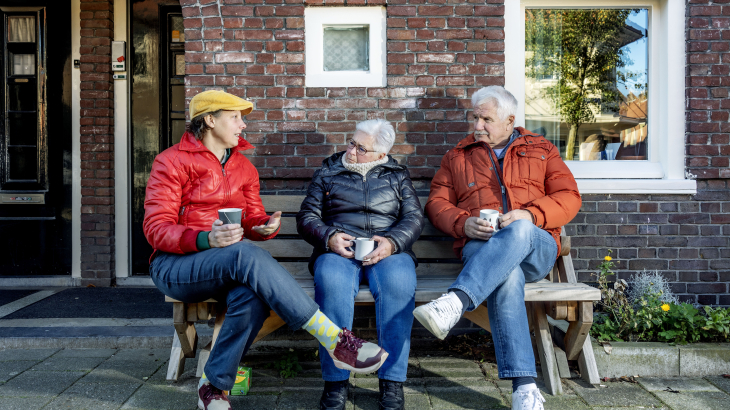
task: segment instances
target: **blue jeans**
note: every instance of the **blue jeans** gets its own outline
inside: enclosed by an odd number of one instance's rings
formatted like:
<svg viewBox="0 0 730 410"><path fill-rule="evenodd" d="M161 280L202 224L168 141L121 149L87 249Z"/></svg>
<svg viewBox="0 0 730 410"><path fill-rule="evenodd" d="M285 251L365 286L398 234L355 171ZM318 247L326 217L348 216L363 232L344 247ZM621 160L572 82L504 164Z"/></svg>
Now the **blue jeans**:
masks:
<svg viewBox="0 0 730 410"><path fill-rule="evenodd" d="M360 284L366 277L375 301L377 335L379 344L390 355L377 373L380 379L402 382L406 380L413 317L412 312L415 307L416 274L414 261L408 254L398 254L392 255L371 266L362 266L362 262L346 258L334 253L326 253L317 258L314 265L315 299L324 314L340 327L352 328L355 297L358 293ZM319 354L324 381L341 381L349 378L349 371L336 368L324 347L320 346Z"/></svg>
<svg viewBox="0 0 730 410"><path fill-rule="evenodd" d="M252 343L272 309L294 330L301 328L318 311L318 306L301 288L291 276L267 251L247 242L241 242L222 248L215 248L200 252L182 255L161 252L153 261L150 268L150 276L157 287L167 296L188 303L195 303L214 298L227 306L227 312L217 339L204 370L207 378L214 386L223 390L230 390L233 386L237 369L241 359Z"/></svg>
<svg viewBox="0 0 730 410"><path fill-rule="evenodd" d="M535 360L530 337L524 298L524 287L526 282L535 282L544 278L550 271L557 257L557 244L549 233L535 226L528 220L519 220L500 230L488 241L472 240L467 243L462 252L464 267L457 279L451 286L449 290L458 289L466 293L472 303L467 310L473 310L486 299L489 318L498 366L498 377L507 378L528 376L536 377Z"/></svg>

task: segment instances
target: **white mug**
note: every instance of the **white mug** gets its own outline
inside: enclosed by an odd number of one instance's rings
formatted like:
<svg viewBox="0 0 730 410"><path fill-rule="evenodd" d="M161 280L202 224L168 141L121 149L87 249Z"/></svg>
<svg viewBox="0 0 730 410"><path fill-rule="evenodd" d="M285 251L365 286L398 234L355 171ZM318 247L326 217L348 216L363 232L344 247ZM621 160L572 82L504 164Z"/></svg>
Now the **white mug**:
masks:
<svg viewBox="0 0 730 410"><path fill-rule="evenodd" d="M480 211L480 219L486 220L494 229L495 232L499 230L499 213L497 210L485 209Z"/></svg>
<svg viewBox="0 0 730 410"><path fill-rule="evenodd" d="M358 260L363 261L364 257L370 253L375 249L375 241L368 238L357 238L352 241L355 253L355 259Z"/></svg>

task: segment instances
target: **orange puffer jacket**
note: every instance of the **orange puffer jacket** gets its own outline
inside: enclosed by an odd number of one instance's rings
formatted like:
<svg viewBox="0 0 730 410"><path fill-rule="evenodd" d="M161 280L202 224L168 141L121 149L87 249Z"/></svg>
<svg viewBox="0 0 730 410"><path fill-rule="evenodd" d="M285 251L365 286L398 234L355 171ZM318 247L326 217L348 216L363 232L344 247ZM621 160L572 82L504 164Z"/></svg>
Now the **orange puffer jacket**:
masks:
<svg viewBox="0 0 730 410"><path fill-rule="evenodd" d="M443 157L440 167L432 181L429 198L425 207L428 218L437 228L457 239L454 244L454 251L461 258L461 250L468 239L464 232L464 224L469 217L478 216L481 209L495 209L503 213L516 209L527 209L534 215L536 225L550 233L556 241L560 255L560 229L577 215L581 205L581 199L574 177L560 156L558 149L541 135L534 134L521 127L515 127L520 135L508 147L503 159L503 169L498 178L494 164L499 169L497 157L488 144L475 141L473 134L463 139ZM504 211L499 178L504 180L508 209Z"/></svg>
<svg viewBox="0 0 730 410"><path fill-rule="evenodd" d="M190 133L186 131L180 142L156 156L146 188L145 213L143 228L145 236L154 249L170 253L181 254L198 251L196 241L199 232L211 230L212 223L218 218L217 210L224 208L243 208L242 224L245 238L259 241L273 238L279 231L265 237L253 232L252 227L267 223L270 217L266 215L259 194L259 176L257 170L241 152L254 147L242 138L223 167L216 156Z"/></svg>

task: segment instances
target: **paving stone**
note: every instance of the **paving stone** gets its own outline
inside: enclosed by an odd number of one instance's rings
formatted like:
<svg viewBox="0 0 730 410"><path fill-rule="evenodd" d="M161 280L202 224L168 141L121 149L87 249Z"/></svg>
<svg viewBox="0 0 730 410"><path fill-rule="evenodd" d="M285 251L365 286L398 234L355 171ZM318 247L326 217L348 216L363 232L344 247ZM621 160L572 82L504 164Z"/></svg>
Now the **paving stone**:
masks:
<svg viewBox="0 0 730 410"><path fill-rule="evenodd" d="M719 388L721 390L722 390L727 393L730 394L730 378L726 378L722 376L709 376L705 378L705 379L709 381Z"/></svg>
<svg viewBox="0 0 730 410"><path fill-rule="evenodd" d="M705 391L701 392L694 391L689 392L672 393L659 391L654 393L664 402L672 408L676 410L689 410L726 409L730 408L730 396L720 391L712 392Z"/></svg>
<svg viewBox="0 0 730 410"><path fill-rule="evenodd" d="M108 359L111 361L126 361L130 360L141 361L153 361L157 360L162 361L167 361L170 357L170 349L121 349Z"/></svg>
<svg viewBox="0 0 730 410"><path fill-rule="evenodd" d="M495 380L499 380L498 373L498 369L496 363L482 362L484 363L480 363L480 367L481 367L486 377Z"/></svg>
<svg viewBox="0 0 730 410"><path fill-rule="evenodd" d="M378 400L379 394L376 392L368 392L362 391L354 395L354 410L378 410ZM405 409L410 410L428 410L431 408L428 396L426 395L407 395L405 398Z"/></svg>
<svg viewBox="0 0 730 410"><path fill-rule="evenodd" d="M649 391L663 391L669 388L680 392L697 391L718 391L717 387L716 387L704 379L694 378L656 378L642 377L637 380L642 387Z"/></svg>
<svg viewBox="0 0 730 410"><path fill-rule="evenodd" d="M40 361L49 357L61 349L8 349L0 350L0 361L24 361L31 360Z"/></svg>
<svg viewBox="0 0 730 410"><path fill-rule="evenodd" d="M53 356L33 366L31 370L36 371L90 371L107 359L104 357L61 357Z"/></svg>
<svg viewBox="0 0 730 410"><path fill-rule="evenodd" d="M403 386L404 394L426 394L426 391L424 383L421 379L409 379L404 382ZM356 380L352 383L355 388L360 390L378 393L379 391L379 379L354 379Z"/></svg>
<svg viewBox="0 0 730 410"><path fill-rule="evenodd" d="M24 372L1 386L0 387L0 396L54 396L59 394L83 376L86 372Z"/></svg>
<svg viewBox="0 0 730 410"><path fill-rule="evenodd" d="M54 399L44 410L59 410L63 409L86 410L94 410L117 409L140 387L141 383L113 384L99 384L77 383L66 390L59 396Z"/></svg>
<svg viewBox="0 0 730 410"><path fill-rule="evenodd" d="M420 365L423 377L483 377L482 371L478 364L467 360L462 360L450 358L419 358Z"/></svg>
<svg viewBox="0 0 730 410"><path fill-rule="evenodd" d="M283 379L283 387L285 390L290 389L310 389L317 390L321 395L321 392L324 387L324 381L320 378L296 378ZM252 377L252 383L255 383L256 378Z"/></svg>
<svg viewBox="0 0 730 410"><path fill-rule="evenodd" d="M313 410L319 410L319 398L320 400L322 390L320 388L315 391L311 390L295 391L285 391L279 396L278 409Z"/></svg>
<svg viewBox="0 0 730 410"><path fill-rule="evenodd" d="M31 367L37 363L36 361L7 361L5 362L0 362L0 382L5 382Z"/></svg>
<svg viewBox="0 0 730 410"><path fill-rule="evenodd" d="M567 383L575 393L591 406L614 406L619 407L624 406L655 406L660 407L661 403L649 393L636 384L617 382L616 383L606 382L602 383L605 387L595 387L581 380L576 381L568 380Z"/></svg>
<svg viewBox="0 0 730 410"><path fill-rule="evenodd" d="M53 398L49 396L45 396L43 397L0 397L0 409L7 410L35 410L40 409L48 403Z"/></svg>
<svg viewBox="0 0 730 410"><path fill-rule="evenodd" d="M127 401L121 408L124 410L190 410L197 409L197 404L196 383L187 383L181 385L169 386L146 384L139 388Z"/></svg>
<svg viewBox="0 0 730 410"><path fill-rule="evenodd" d="M165 362L148 362L144 361L140 362L134 361L111 361L107 360L101 364L80 381L83 383L131 383L143 381L145 377L151 377Z"/></svg>
<svg viewBox="0 0 730 410"><path fill-rule="evenodd" d="M63 357L104 357L109 358L117 352L117 349L63 349L53 355L54 358Z"/></svg>
<svg viewBox="0 0 730 410"><path fill-rule="evenodd" d="M503 409L508 408L498 389L494 388L490 390L478 391L467 388L448 388L428 389L430 400L434 410L469 409Z"/></svg>
<svg viewBox="0 0 730 410"><path fill-rule="evenodd" d="M482 377L483 378L424 378L423 380L428 391L436 389L450 389L459 388L475 390L495 390L495 385L493 382Z"/></svg>
<svg viewBox="0 0 730 410"><path fill-rule="evenodd" d="M278 398L278 394L274 395L251 395L249 391L249 395L245 396L229 396L233 409L275 409Z"/></svg>

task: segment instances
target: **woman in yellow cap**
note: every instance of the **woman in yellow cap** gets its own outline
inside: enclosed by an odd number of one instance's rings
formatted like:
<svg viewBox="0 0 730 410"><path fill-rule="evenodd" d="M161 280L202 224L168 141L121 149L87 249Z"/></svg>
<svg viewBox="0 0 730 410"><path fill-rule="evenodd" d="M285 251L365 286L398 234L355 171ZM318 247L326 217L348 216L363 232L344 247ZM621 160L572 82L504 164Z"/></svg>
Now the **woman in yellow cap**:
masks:
<svg viewBox="0 0 730 410"><path fill-rule="evenodd" d="M271 239L279 232L281 212L266 215L259 194L259 179L257 170L241 152L254 147L240 136L246 127L242 117L252 111L252 103L219 90L204 91L191 99L189 109L192 120L179 143L161 153L155 158L146 190L144 228L145 236L155 250L151 258L150 275L155 284L165 295L187 303L198 303L213 297L227 304L227 314L200 381L198 407L205 410L226 410L232 408L224 391L233 387L238 364L272 309L293 329L304 328L325 347L338 367L360 373L377 371L389 354L376 345L357 338L348 329L340 329L325 316L285 269L274 260L268 252L248 242L240 242L243 237L257 242ZM224 224L217 216L221 208L240 208L242 212L241 222Z"/></svg>

